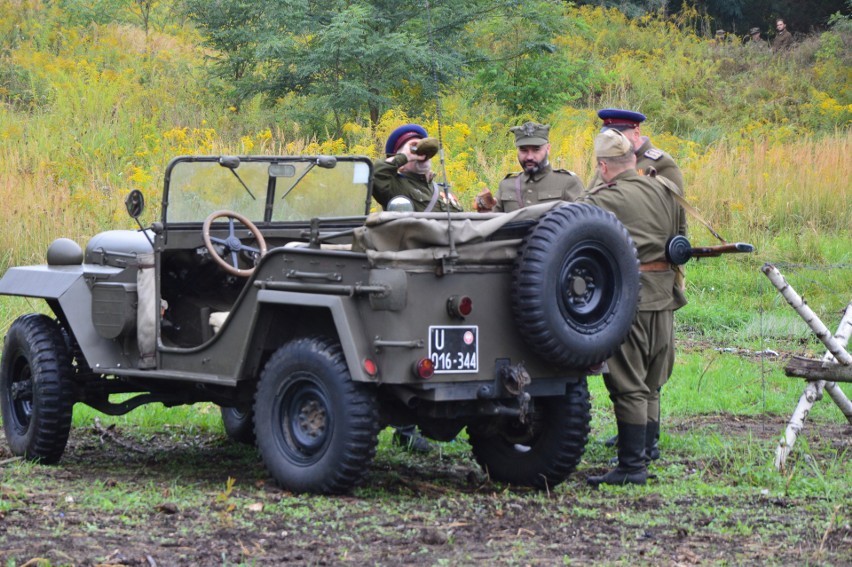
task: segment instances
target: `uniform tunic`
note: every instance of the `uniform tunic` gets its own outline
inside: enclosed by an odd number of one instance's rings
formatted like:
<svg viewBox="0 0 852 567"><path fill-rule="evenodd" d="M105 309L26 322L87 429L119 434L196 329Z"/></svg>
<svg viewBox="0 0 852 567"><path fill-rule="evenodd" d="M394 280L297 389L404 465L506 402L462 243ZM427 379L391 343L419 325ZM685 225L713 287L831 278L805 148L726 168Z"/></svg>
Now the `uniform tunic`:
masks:
<svg viewBox="0 0 852 567"><path fill-rule="evenodd" d="M786 28L778 33L775 39L772 44L772 50L776 52L781 51L788 49L793 46L794 40L792 34Z"/></svg>
<svg viewBox="0 0 852 567"><path fill-rule="evenodd" d="M637 425L657 420L659 413L659 389L671 375L674 359L673 311L686 304L686 299L676 281L674 269L659 271L642 271L640 277L641 282L639 312L623 345L608 361L609 373L603 376L614 405L617 421ZM598 206L615 214L633 238L641 264L665 262L665 244L672 235L686 233L685 213L675 200L671 192L677 190L669 180L639 175L636 171L630 170L617 175L610 183L601 185L584 196L581 200Z"/></svg>
<svg viewBox="0 0 852 567"><path fill-rule="evenodd" d="M408 198L412 203L415 212L424 212L433 198L434 187L424 175L411 172L399 173L398 169L409 161L404 154L396 154L391 162L383 160L374 161L373 196L383 209L387 208L388 203L394 196L403 196ZM448 200L444 197L440 197L436 200L432 211L437 212L441 211L446 212L449 206L450 212L459 212L464 209L454 200Z"/></svg>
<svg viewBox="0 0 852 567"><path fill-rule="evenodd" d="M560 169L555 170L548 164L537 173L529 174L525 172L509 174L500 182L495 200L494 212L511 212L532 205L549 201L560 200L573 202L583 193L584 188L582 183L576 175L566 170ZM518 201L519 188L522 202ZM518 178L520 178L520 187L518 187Z"/></svg>
<svg viewBox="0 0 852 567"><path fill-rule="evenodd" d="M643 143L639 149L635 152L637 157L637 164L636 169L643 175L647 174L651 166L656 171L658 176L664 177L672 181L680 190L680 194L683 195L684 187L683 176L681 171L670 154L653 146L653 145L648 137L642 136ZM597 173L588 186L590 191L602 183L599 172Z"/></svg>

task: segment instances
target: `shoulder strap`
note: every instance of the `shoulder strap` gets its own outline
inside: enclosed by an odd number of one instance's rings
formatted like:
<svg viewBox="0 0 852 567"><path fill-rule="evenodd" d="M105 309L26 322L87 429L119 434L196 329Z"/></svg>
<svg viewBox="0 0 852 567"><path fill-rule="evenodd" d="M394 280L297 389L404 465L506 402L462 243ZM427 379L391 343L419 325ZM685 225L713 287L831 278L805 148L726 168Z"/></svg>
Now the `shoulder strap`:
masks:
<svg viewBox="0 0 852 567"><path fill-rule="evenodd" d="M440 191L439 187L437 183L433 181L431 184L433 188L433 194L431 199L424 212L431 212L436 204Z"/></svg>
<svg viewBox="0 0 852 567"><path fill-rule="evenodd" d="M723 243L728 243L720 234L716 232L708 222L704 220L696 208L689 204L684 197L679 194L673 183L664 178L657 176L653 177L662 184L672 195L676 202L690 214L705 226L711 233L715 237Z"/></svg>
<svg viewBox="0 0 852 567"><path fill-rule="evenodd" d="M522 174L519 174L515 179L515 190L519 208L524 208L524 203L521 188L521 180Z"/></svg>

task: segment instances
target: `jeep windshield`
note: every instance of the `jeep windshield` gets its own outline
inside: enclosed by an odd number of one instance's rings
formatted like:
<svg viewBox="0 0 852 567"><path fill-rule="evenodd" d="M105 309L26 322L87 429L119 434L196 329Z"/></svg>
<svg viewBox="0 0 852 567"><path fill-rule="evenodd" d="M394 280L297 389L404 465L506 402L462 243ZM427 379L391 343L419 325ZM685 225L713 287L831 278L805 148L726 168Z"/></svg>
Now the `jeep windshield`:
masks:
<svg viewBox="0 0 852 567"><path fill-rule="evenodd" d="M261 156L182 156L171 161L166 171L163 204L163 223L202 222L212 211L227 210L239 213L256 223L306 221L316 217L343 217L369 214L370 200L371 161L365 157L300 156L296 157Z"/></svg>

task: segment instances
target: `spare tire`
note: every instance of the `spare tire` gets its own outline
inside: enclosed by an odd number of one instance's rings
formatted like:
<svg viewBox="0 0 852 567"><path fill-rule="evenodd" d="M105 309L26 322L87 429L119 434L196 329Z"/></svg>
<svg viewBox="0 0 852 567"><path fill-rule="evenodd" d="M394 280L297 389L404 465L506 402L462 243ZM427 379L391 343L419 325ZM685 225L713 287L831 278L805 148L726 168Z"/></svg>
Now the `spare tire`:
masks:
<svg viewBox="0 0 852 567"><path fill-rule="evenodd" d="M563 367L586 368L606 361L625 340L637 310L640 283L637 253L630 235L613 214L590 204L570 203L552 209L543 215L523 240L513 269L511 301L516 325L529 346L546 360Z"/></svg>

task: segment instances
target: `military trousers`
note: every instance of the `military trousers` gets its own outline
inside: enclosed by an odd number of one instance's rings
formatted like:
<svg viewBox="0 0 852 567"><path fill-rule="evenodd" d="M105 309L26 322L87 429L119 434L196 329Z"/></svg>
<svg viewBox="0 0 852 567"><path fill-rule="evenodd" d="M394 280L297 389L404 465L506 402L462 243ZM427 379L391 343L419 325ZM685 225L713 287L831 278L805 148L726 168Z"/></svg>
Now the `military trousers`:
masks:
<svg viewBox="0 0 852 567"><path fill-rule="evenodd" d="M657 422L659 418L660 398L659 390L671 375L675 358L674 341L673 310L662 311L640 311L633 323L626 341L614 355L606 362L610 371L602 376L614 406L615 415L618 422L636 425L644 425L649 421Z"/></svg>

